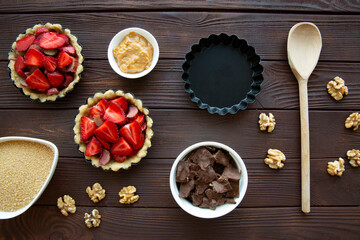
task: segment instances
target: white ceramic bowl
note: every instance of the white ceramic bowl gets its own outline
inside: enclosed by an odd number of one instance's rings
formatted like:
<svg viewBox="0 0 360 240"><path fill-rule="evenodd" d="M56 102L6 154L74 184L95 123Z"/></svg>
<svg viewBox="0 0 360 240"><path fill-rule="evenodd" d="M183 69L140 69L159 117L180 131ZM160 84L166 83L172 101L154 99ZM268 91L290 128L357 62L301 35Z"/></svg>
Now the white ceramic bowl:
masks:
<svg viewBox="0 0 360 240"><path fill-rule="evenodd" d="M39 143L45 145L49 147L53 150L54 154L53 162L48 176L41 189L40 190L31 202L26 206L16 211L12 212L4 212L0 211L0 219L9 219L17 216L23 213L31 207L38 199L44 191L45 190L53 175L55 171L55 169L57 165L59 153L57 147L52 143L48 141L40 139L35 138L23 137L15 136L11 136L9 137L1 137L0 139L0 143L3 142L20 140L21 141L27 141Z"/></svg>
<svg viewBox="0 0 360 240"><path fill-rule="evenodd" d="M156 65L158 61L159 57L159 46L154 36L149 32L145 30L140 28L133 27L131 28L127 28L121 31L114 36L110 43L108 47L108 58L110 65L115 72L121 76L126 78L133 79L142 77L148 74ZM153 57L151 65L149 68L139 73L129 74L131 73L125 73L121 71L117 63L113 54L113 48L119 45L119 43L123 40L126 35L130 33L130 32L134 32L139 34L146 38L148 42L152 44L154 52L153 53Z"/></svg>
<svg viewBox="0 0 360 240"><path fill-rule="evenodd" d="M171 192L174 198L177 203L183 210L192 215L201 218L215 218L223 216L235 209L240 203L245 195L247 189L248 181L248 176L246 167L243 161L239 155L231 148L223 144L216 142L212 142L202 142L194 144L185 149L175 160L171 169L170 176L170 186ZM195 206L190 202L186 199L179 197L179 190L177 186L176 179L176 172L177 166L179 161L185 160L190 152L202 146L211 146L222 149L229 153L233 159L237 167L237 168L241 169L241 177L239 187L239 197L235 199L236 204L230 204L228 203L223 205L217 206L215 210L208 209Z"/></svg>

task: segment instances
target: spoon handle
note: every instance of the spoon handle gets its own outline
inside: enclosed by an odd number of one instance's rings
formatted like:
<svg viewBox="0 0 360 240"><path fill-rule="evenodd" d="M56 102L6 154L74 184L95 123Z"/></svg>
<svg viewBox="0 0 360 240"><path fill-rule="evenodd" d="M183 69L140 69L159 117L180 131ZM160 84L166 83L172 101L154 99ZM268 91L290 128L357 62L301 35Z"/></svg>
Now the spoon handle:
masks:
<svg viewBox="0 0 360 240"><path fill-rule="evenodd" d="M308 106L308 97L307 84L307 80L298 80L299 87L300 109L301 136L301 178L302 200L302 210L305 214L310 212L310 156L309 133L309 129Z"/></svg>

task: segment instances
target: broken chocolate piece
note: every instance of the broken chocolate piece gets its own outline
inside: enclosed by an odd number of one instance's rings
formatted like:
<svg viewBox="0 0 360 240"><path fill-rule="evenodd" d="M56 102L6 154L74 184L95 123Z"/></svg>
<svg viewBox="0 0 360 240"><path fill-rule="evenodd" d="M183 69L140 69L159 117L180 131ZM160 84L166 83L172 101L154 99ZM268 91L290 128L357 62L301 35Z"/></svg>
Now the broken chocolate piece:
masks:
<svg viewBox="0 0 360 240"><path fill-rule="evenodd" d="M241 173L240 175L241 170L235 168L230 165L226 167L225 168L222 174L222 177L230 179L230 180L239 181L241 177Z"/></svg>
<svg viewBox="0 0 360 240"><path fill-rule="evenodd" d="M210 199L211 201L211 199L220 200L218 199L222 198L223 194L219 193L217 193L213 190L211 189L207 189L205 192L206 197Z"/></svg>
<svg viewBox="0 0 360 240"><path fill-rule="evenodd" d="M228 179L220 177L220 178L215 181L214 181L211 183L215 192L220 193L225 193L230 190L232 190L232 188L228 180Z"/></svg>
<svg viewBox="0 0 360 240"><path fill-rule="evenodd" d="M229 182L232 188L232 190L227 192L225 196L226 197L239 197L239 181L235 181L229 180Z"/></svg>
<svg viewBox="0 0 360 240"><path fill-rule="evenodd" d="M204 194L200 194L192 193L190 197L192 201L192 204L195 206L200 206L198 205L202 204L203 198L204 198Z"/></svg>
<svg viewBox="0 0 360 240"><path fill-rule="evenodd" d="M204 147L197 149L189 158L190 161L199 165L201 169L206 170L208 166L210 166L212 160L210 159L213 159L213 155Z"/></svg>
<svg viewBox="0 0 360 240"><path fill-rule="evenodd" d="M203 197L202 203L198 206L201 208L209 208L213 210L217 209L216 208L217 201L213 199L208 199L207 197Z"/></svg>
<svg viewBox="0 0 360 240"><path fill-rule="evenodd" d="M213 168L209 166L206 170L204 170L200 169L197 173L198 179L198 181L205 183L209 183L218 177L217 176L217 175Z"/></svg>
<svg viewBox="0 0 360 240"><path fill-rule="evenodd" d="M204 183L199 181L196 181L195 184L195 193L198 194L203 194L205 191L209 186L209 184L208 183Z"/></svg>
<svg viewBox="0 0 360 240"><path fill-rule="evenodd" d="M190 193L194 188L195 182L194 180L190 180L190 181L185 183L181 183L179 191L179 196L183 198L187 198L190 194Z"/></svg>
<svg viewBox="0 0 360 240"><path fill-rule="evenodd" d="M224 166L228 166L230 162L230 158L229 156L224 154L222 151L223 150L218 150L214 156L216 162L223 165Z"/></svg>
<svg viewBox="0 0 360 240"><path fill-rule="evenodd" d="M190 174L189 163L184 161L179 161L177 168L176 175L176 181L179 182L183 183L188 181L190 176Z"/></svg>

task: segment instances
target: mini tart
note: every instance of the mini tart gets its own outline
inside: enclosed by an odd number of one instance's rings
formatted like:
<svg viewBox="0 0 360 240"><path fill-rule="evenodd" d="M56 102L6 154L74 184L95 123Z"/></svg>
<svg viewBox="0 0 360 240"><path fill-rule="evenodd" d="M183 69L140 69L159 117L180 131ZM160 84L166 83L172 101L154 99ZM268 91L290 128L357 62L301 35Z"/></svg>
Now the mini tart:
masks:
<svg viewBox="0 0 360 240"><path fill-rule="evenodd" d="M150 111L142 106L142 101L138 99L135 99L133 95L129 93L124 93L123 91L119 90L115 92L113 90L109 90L104 93L96 93L93 98L87 98L87 104L79 107L79 112L75 119L75 125L73 129L75 134L74 138L75 142L79 145L79 151L85 153L86 148L86 144L81 141L81 134L80 121L82 116L89 116L89 109L103 99L109 100L114 99L118 97L125 97L128 102L136 106L141 113L145 115L147 127L145 131L145 138L143 146L139 150L136 155L130 156L122 163L111 160L105 165L99 165L99 157L95 156L85 157L86 159L91 161L92 165L96 167L101 167L105 170L117 171L121 169L127 169L133 164L140 162L140 160L146 156L148 148L152 147L151 146L151 139L153 135L152 124L153 126L153 120L148 116Z"/></svg>
<svg viewBox="0 0 360 240"><path fill-rule="evenodd" d="M8 67L11 71L10 75L13 82L16 87L22 90L23 93L29 97L34 100L38 99L41 102L50 101L54 101L58 98L64 97L67 93L73 89L76 83L80 81L80 74L83 70L83 66L82 63L84 59L81 53L82 47L78 44L76 36L72 35L70 29L63 29L60 24L56 24L46 23L45 25L39 24L36 25L32 28L28 28L25 32L25 34L20 34L12 45L12 49L9 53L8 59L10 60ZM47 93L41 93L35 92L31 89L27 87L22 84L26 81L20 77L16 72L14 67L15 63L14 59L19 55L15 50L16 46L16 41L20 40L24 38L26 34L35 34L35 32L40 26L44 26L50 30L54 30L58 33L67 35L69 37L71 45L75 48L76 54L78 58L78 62L79 64L75 73L74 74L74 78L72 82L65 88L61 90L58 94L50 95L45 94Z"/></svg>

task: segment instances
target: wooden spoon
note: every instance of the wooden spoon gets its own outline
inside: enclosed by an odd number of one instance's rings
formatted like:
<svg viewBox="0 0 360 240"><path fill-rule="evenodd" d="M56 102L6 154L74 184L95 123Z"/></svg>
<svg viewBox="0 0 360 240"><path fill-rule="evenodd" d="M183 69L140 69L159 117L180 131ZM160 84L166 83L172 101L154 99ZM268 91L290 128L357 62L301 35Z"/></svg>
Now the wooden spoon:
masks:
<svg viewBox="0 0 360 240"><path fill-rule="evenodd" d="M300 109L301 135L301 177L302 199L302 210L305 214L310 212L310 157L309 134L308 105L307 84L310 76L318 62L322 46L322 41L320 31L313 23L305 22L301 22L292 27L289 32L287 46L288 62L293 73L297 79L299 87Z"/></svg>

